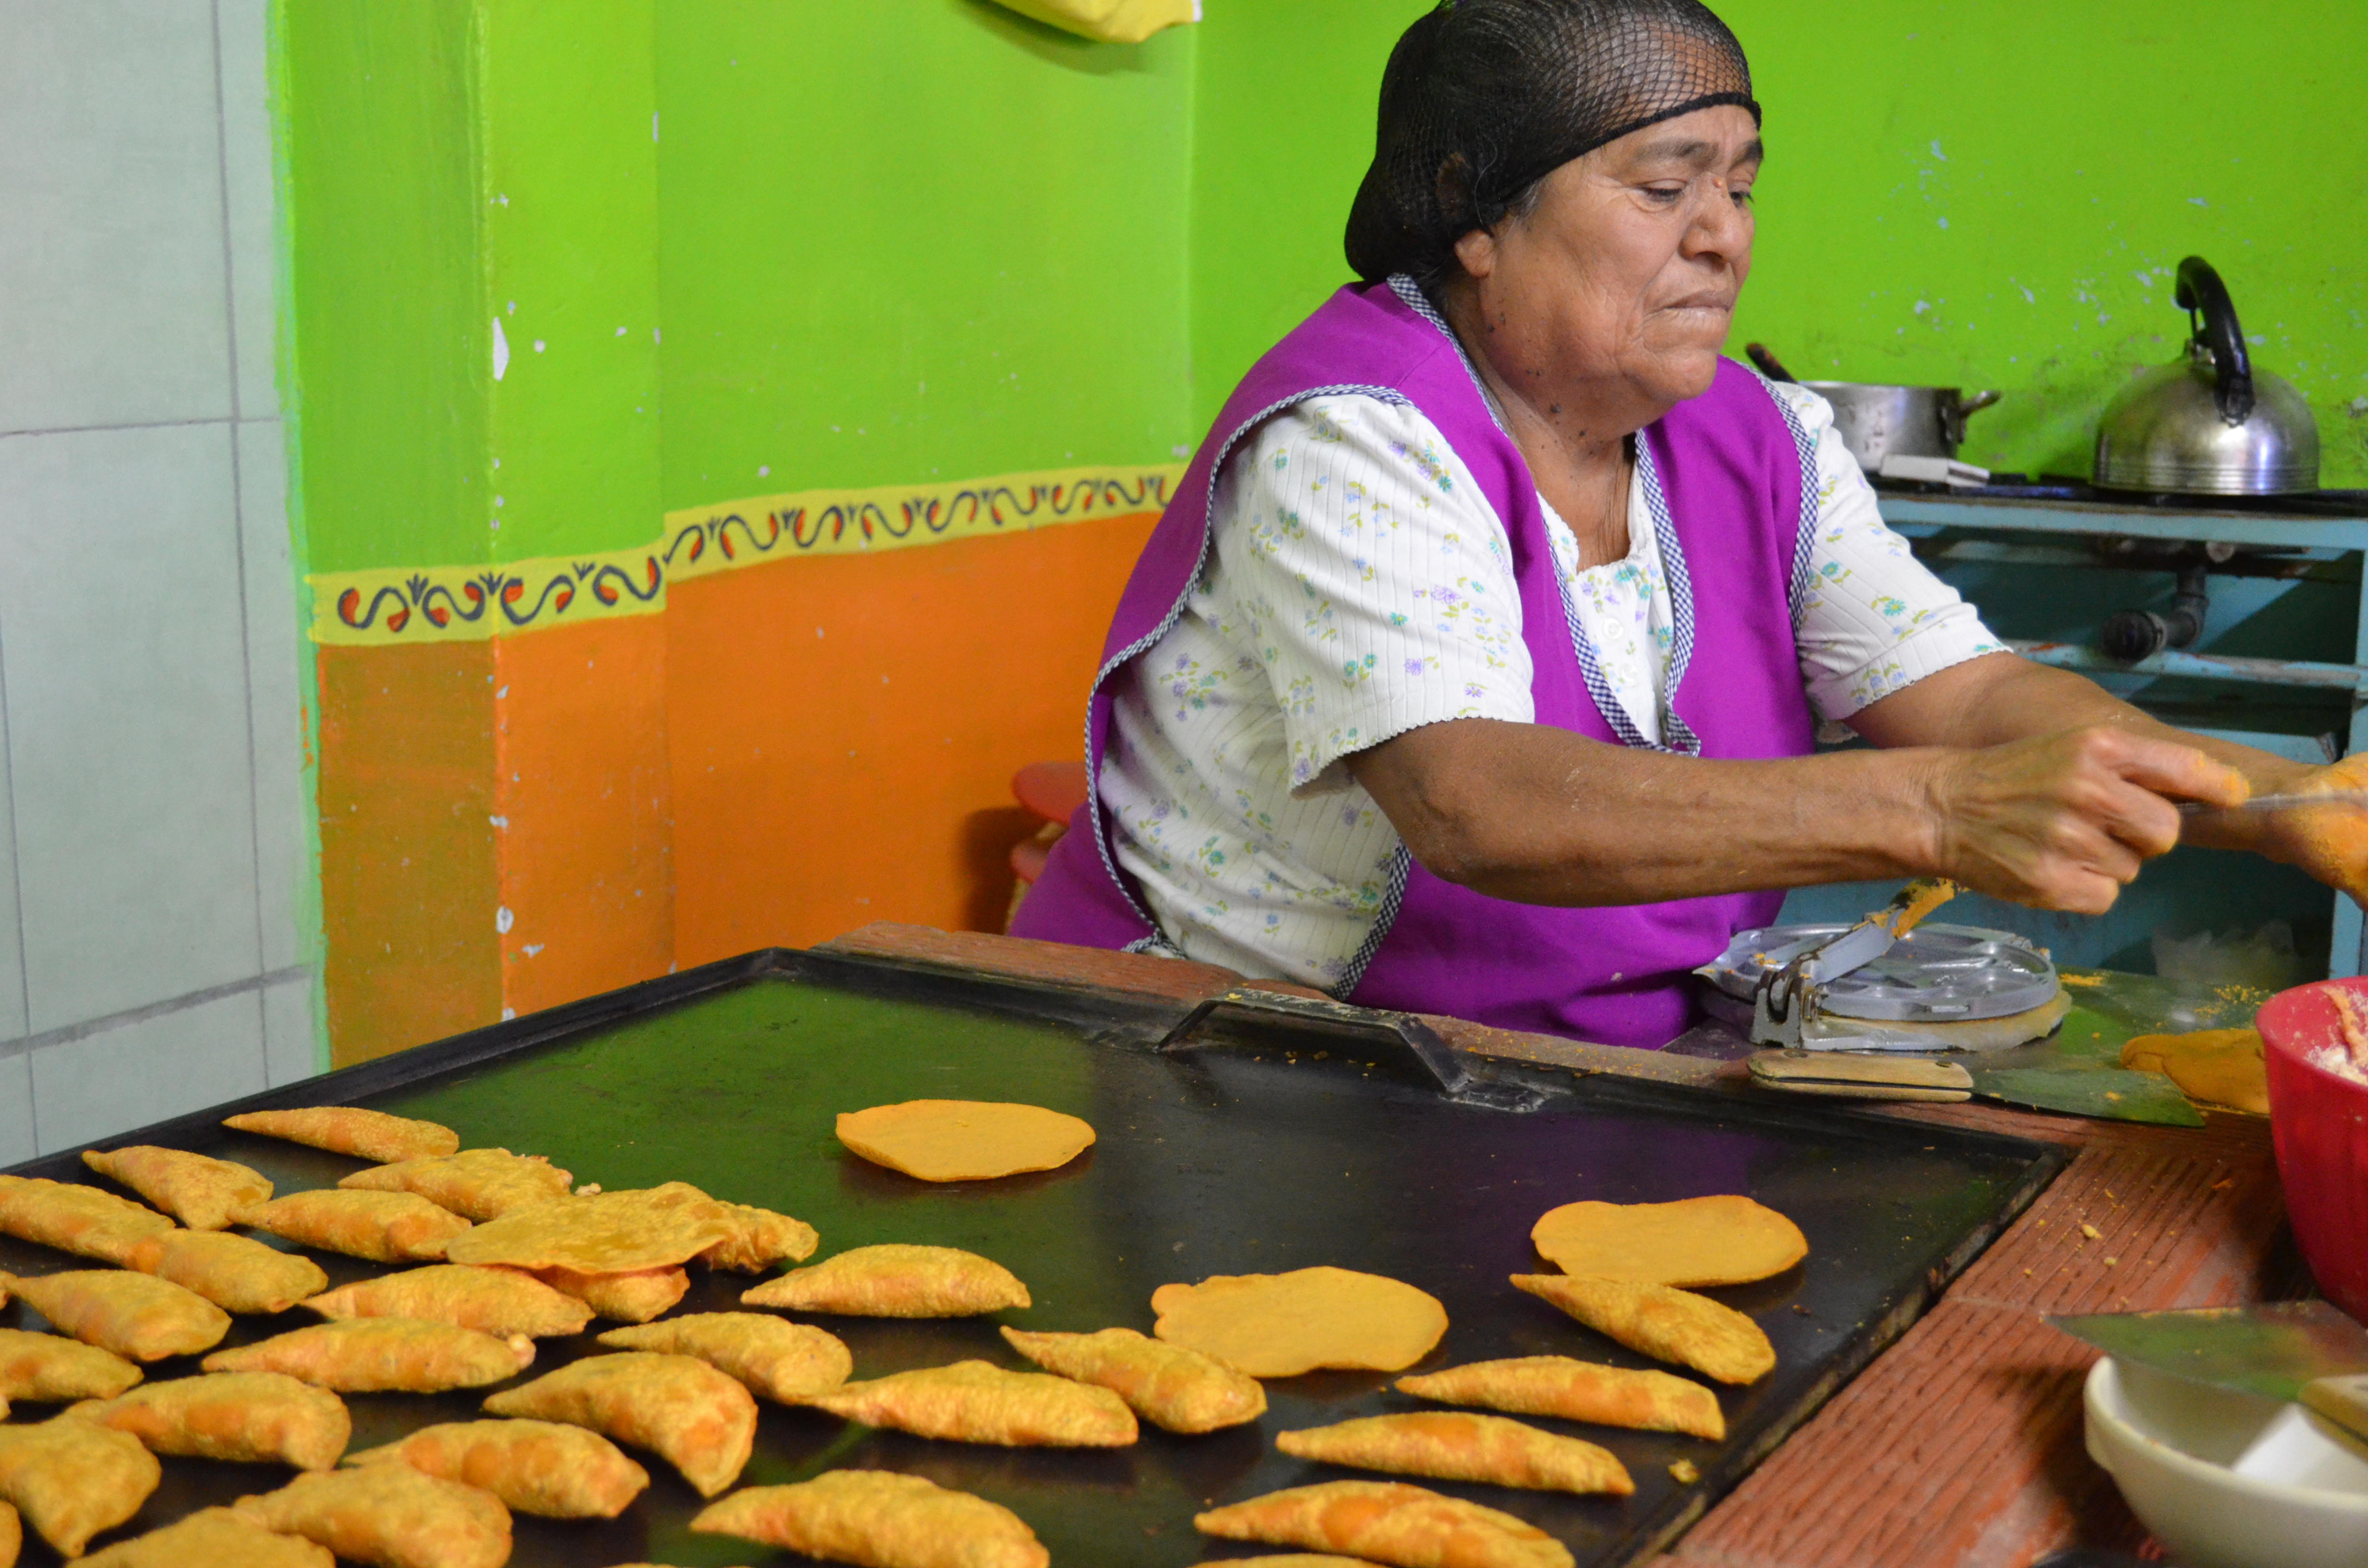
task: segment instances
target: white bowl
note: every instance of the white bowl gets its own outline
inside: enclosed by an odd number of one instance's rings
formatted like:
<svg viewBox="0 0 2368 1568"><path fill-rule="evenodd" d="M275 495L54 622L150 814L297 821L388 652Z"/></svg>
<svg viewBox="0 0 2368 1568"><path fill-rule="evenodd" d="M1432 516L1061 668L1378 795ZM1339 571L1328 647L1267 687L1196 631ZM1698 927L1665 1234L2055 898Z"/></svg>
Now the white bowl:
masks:
<svg viewBox="0 0 2368 1568"><path fill-rule="evenodd" d="M2085 1385L2087 1449L2112 1477L2133 1511L2184 1568L2359 1568L2368 1562L2368 1457L2297 1405L2213 1389L2137 1367L2121 1368L2109 1357L2095 1364Z"/></svg>

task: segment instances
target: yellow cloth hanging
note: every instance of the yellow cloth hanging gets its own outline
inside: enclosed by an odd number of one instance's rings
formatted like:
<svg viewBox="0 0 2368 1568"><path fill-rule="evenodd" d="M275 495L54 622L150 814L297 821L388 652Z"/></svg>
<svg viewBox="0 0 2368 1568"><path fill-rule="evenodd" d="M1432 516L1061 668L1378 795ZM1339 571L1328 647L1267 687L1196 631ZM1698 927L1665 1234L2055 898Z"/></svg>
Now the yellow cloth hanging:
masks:
<svg viewBox="0 0 2368 1568"><path fill-rule="evenodd" d="M1000 0L1009 9L1071 32L1102 41L1135 43L1167 27L1200 21L1200 0Z"/></svg>

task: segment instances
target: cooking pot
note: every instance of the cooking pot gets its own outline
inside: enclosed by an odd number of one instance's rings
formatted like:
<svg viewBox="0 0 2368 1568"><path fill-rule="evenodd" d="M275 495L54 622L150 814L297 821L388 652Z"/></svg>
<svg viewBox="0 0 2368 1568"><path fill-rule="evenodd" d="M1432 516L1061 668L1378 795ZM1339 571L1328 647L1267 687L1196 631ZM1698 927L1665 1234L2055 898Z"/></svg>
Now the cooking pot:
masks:
<svg viewBox="0 0 2368 1568"><path fill-rule="evenodd" d="M1801 385L1823 397L1833 408L1835 428L1863 471L1877 474L1888 456L1909 456L1954 459L1966 435L1965 417L1999 401L2000 392L1984 390L1966 397L1958 388L1801 381ZM1747 347L1748 355L1773 380L1795 381L1764 347L1755 343Z"/></svg>
<svg viewBox="0 0 2368 1568"><path fill-rule="evenodd" d="M2137 375L2111 403L2098 430L2094 483L2104 488L2215 495L2265 495L2313 492L2318 488L2319 441L2315 418L2300 393L2283 379L2253 368L2228 291L2214 270L2199 256L2188 256L2179 265L2174 301L2191 313L2191 337L2177 360Z"/></svg>

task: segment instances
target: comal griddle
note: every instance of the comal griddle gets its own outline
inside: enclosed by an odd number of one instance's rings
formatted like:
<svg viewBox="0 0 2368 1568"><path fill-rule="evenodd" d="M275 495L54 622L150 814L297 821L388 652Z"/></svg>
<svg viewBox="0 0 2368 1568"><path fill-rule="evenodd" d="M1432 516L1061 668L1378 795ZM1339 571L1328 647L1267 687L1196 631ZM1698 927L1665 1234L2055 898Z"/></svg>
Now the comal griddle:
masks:
<svg viewBox="0 0 2368 1568"><path fill-rule="evenodd" d="M1658 1551L1906 1326L2061 1167L2060 1152L2014 1139L1621 1078L1490 1063L1450 1053L1417 1020L1334 1006L1231 999L1190 1018L1182 1005L873 959L772 950L666 978L359 1066L109 1141L183 1147L247 1162L288 1192L332 1184L358 1162L220 1128L234 1110L353 1102L450 1124L469 1145L541 1153L611 1190L677 1179L814 1222L823 1252L892 1240L965 1246L1004 1262L1030 1286L1034 1308L989 1319L910 1322L800 1314L845 1338L864 1378L976 1356L1017 1367L995 1324L1067 1330L1152 1325L1148 1296L1167 1281L1329 1264L1401 1278L1443 1301L1452 1327L1423 1368L1535 1353L1652 1366L1507 1284L1508 1274L1542 1268L1527 1233L1546 1208L1582 1198L1630 1202L1746 1191L1794 1219L1811 1243L1805 1263L1770 1281L1710 1293L1755 1317L1776 1346L1779 1367L1754 1387L1720 1392L1730 1430L1724 1443L1541 1420L1614 1450L1638 1483L1631 1499L1591 1498L1429 1483L1536 1522L1589 1565L1631 1562ZM1273 1433L1384 1411L1435 1408L1390 1392L1386 1375L1331 1372L1269 1382L1270 1410L1258 1425L1191 1438L1151 1429L1129 1450L1008 1449L929 1441L767 1403L745 1485L789 1483L848 1464L905 1471L1004 1503L1031 1523L1057 1564L1183 1565L1256 1551L1199 1538L1190 1516L1208 1505L1354 1472L1281 1456ZM1062 1171L934 1187L855 1159L832 1136L835 1112L916 1096L1023 1100L1086 1117L1100 1141ZM701 1500L659 1459L641 1454L653 1486L617 1521L516 1520L518 1568L654 1561L692 1568L748 1562L760 1548L686 1530ZM289 1479L281 1469L166 1459L164 1484L138 1518L98 1546ZM478 1413L482 1391L440 1396L350 1395L356 1449ZM750 1277L697 1271L682 1311L732 1310ZM34 1274L90 1264L0 1239L0 1268ZM586 1336L541 1341L533 1376L598 1347ZM16 1168L19 1174L91 1180L71 1150ZM247 1343L313 1319L238 1319L227 1345ZM335 1285L387 1270L318 1253ZM153 1366L152 1380L194 1373L194 1359ZM1668 1468L1682 1458L1701 1478L1680 1485ZM20 1302L0 1323L39 1324ZM28 1540L28 1563L56 1561Z"/></svg>

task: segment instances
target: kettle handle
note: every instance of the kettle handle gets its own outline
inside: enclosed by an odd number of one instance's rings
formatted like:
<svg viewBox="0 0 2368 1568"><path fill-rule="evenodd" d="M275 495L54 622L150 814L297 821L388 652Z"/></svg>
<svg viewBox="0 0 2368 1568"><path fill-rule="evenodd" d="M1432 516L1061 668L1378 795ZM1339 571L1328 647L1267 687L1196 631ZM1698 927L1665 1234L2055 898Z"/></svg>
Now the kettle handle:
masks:
<svg viewBox="0 0 2368 1568"><path fill-rule="evenodd" d="M2232 427L2243 425L2254 407L2255 394L2249 358L2230 295L2215 270L2200 256L2189 256L2178 267L2174 301L2191 312L2192 337L2211 350L2215 366L2214 403L2224 422ZM2192 321L2200 312L2200 324Z"/></svg>

